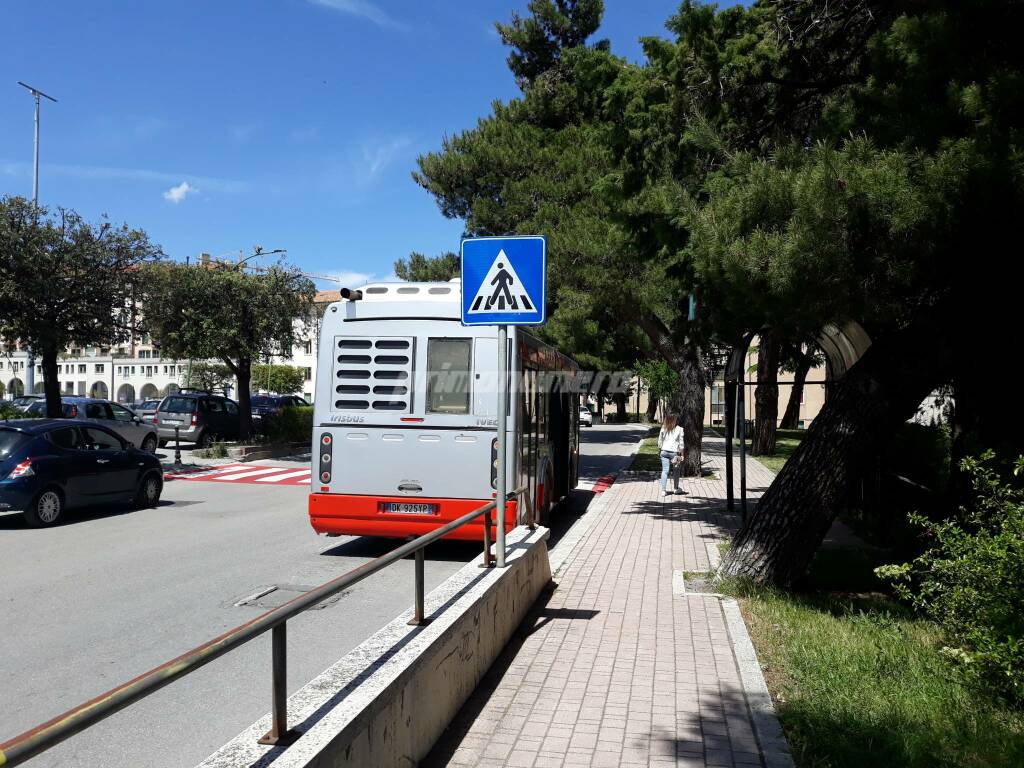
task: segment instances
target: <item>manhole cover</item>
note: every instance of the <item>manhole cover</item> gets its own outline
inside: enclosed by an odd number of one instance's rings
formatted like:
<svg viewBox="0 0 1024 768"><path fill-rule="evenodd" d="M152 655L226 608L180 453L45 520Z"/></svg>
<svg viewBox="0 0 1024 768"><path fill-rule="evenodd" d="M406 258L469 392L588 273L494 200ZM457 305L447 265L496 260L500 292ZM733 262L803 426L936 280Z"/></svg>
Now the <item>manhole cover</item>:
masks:
<svg viewBox="0 0 1024 768"><path fill-rule="evenodd" d="M277 608L293 599L310 591L316 587L303 585L269 585L257 589L246 596L232 603L234 607L256 608L265 611ZM345 590L328 598L313 606L308 610L320 610L334 604L349 591Z"/></svg>

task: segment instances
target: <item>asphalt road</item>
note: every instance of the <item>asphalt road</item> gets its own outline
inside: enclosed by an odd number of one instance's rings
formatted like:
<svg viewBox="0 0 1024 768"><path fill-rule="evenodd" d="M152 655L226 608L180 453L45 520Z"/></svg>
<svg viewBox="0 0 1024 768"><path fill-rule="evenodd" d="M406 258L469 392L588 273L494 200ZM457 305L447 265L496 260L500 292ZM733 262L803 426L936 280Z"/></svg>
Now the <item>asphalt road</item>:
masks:
<svg viewBox="0 0 1024 768"><path fill-rule="evenodd" d="M307 487L172 481L167 483L161 507L151 510L104 509L70 514L66 523L43 531L27 528L18 514L0 516L0 742L10 738L269 609L275 596L283 600L341 574L395 547L395 541L351 537L323 538L310 529L305 507ZM130 768L193 766L270 709L270 638L265 635L30 761L31 766ZM310 611L289 622L289 690L293 692L412 604L413 592L412 560L401 562L355 586L326 608ZM617 469L643 432L637 427L602 425L582 432L581 486ZM426 578L428 591L482 552L478 544L441 541L427 550ZM556 540L586 508L592 493L578 489L551 527ZM280 588L256 606L237 606L238 602L275 584Z"/></svg>

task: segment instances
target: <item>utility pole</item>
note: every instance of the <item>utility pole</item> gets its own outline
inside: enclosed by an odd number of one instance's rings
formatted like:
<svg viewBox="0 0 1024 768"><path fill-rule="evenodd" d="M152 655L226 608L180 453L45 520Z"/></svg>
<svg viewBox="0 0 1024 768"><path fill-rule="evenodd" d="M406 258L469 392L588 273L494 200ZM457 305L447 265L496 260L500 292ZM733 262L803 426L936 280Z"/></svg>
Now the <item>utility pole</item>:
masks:
<svg viewBox="0 0 1024 768"><path fill-rule="evenodd" d="M55 103L56 99L41 91L21 81L17 81L18 84L28 90L33 97L35 102L34 119L34 153L33 176L33 204L38 209L39 165L40 121L40 98L44 97ZM35 359L31 349L29 348L26 371L26 394L34 394L35 382Z"/></svg>

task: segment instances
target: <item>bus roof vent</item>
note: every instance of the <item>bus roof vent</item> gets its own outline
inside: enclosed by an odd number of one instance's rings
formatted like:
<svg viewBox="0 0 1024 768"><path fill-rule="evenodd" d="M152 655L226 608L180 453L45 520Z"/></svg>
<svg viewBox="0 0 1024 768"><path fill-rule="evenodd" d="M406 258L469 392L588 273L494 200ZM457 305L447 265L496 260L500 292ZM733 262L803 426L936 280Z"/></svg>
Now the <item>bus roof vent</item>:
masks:
<svg viewBox="0 0 1024 768"><path fill-rule="evenodd" d="M414 351L414 337L336 336L334 340L335 354L333 411L408 413L412 406L412 382Z"/></svg>
<svg viewBox="0 0 1024 768"><path fill-rule="evenodd" d="M386 294L388 290L387 286L372 286L364 289L364 292L368 294Z"/></svg>
<svg viewBox="0 0 1024 768"><path fill-rule="evenodd" d="M403 286L398 288L397 289L397 294L418 294L420 290L418 286Z"/></svg>

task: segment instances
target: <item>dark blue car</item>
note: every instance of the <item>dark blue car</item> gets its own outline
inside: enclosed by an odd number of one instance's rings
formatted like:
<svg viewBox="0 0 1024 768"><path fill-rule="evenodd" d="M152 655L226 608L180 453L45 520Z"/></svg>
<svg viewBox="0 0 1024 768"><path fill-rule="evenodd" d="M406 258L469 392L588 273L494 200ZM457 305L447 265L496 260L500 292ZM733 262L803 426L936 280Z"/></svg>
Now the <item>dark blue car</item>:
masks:
<svg viewBox="0 0 1024 768"><path fill-rule="evenodd" d="M67 509L113 502L133 502L139 507L154 507L158 504L163 486L162 468L154 455L135 448L104 426L86 421L22 419L0 422L0 512L21 510L29 524L37 527L53 525Z"/></svg>

